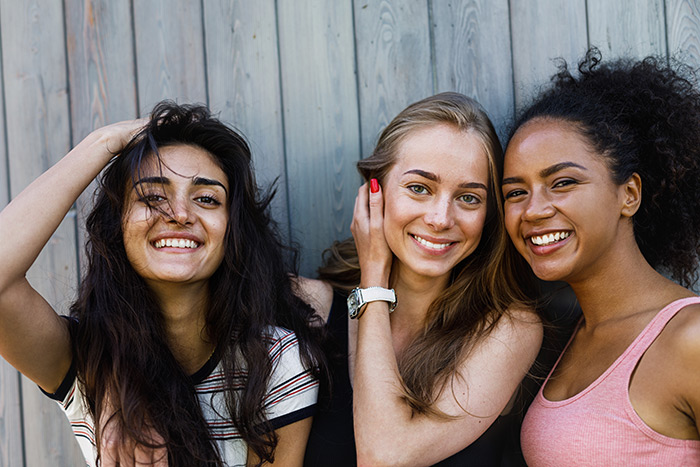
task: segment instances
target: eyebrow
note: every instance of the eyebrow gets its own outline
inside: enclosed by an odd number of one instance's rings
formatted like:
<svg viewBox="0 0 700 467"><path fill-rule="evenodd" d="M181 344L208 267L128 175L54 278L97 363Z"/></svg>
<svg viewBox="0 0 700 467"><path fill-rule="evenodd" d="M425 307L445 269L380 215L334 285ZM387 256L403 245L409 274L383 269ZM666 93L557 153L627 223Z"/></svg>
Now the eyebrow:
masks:
<svg viewBox="0 0 700 467"><path fill-rule="evenodd" d="M573 162L561 162L541 170L538 175L542 178L546 178L564 169L569 168L577 168L583 170L587 170L586 167ZM517 183L522 183L524 182L523 178L519 177L510 177L502 179L502 185L512 184Z"/></svg>
<svg viewBox="0 0 700 467"><path fill-rule="evenodd" d="M228 194L226 187L218 180L201 177L193 177L192 180L192 184L196 186L219 186ZM166 177L153 176L151 177L145 177L136 181L134 185L149 184L155 184L170 185L170 179Z"/></svg>
<svg viewBox="0 0 700 467"><path fill-rule="evenodd" d="M435 182L440 182L440 177L435 174L431 172L427 172L423 170L419 169L412 169L405 172L404 171L404 175L409 174L415 174ZM459 184L459 188L472 189L483 189L484 191L488 191L487 187L483 184L478 182L464 182Z"/></svg>

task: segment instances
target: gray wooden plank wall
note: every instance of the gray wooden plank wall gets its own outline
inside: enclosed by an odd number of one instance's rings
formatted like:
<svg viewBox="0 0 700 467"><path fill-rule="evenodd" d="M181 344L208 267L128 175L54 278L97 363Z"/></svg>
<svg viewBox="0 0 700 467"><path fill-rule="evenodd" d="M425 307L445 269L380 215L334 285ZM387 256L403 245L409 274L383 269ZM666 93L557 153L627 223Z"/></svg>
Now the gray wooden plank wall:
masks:
<svg viewBox="0 0 700 467"><path fill-rule="evenodd" d="M286 236L301 246L301 272L313 275L323 249L336 239L346 238L359 179L354 162L368 155L382 127L407 104L439 91L456 90L477 98L487 108L502 136L514 112L554 70L551 59L560 56L574 63L590 44L599 46L605 56L658 54L675 56L695 67L700 66L700 4L695 0L344 0L0 0L0 207L97 126L145 114L160 99L205 103L249 137L260 183L266 185L276 179L278 194L272 210ZM53 403L41 396L35 386L0 360L0 466L83 465L66 421ZM88 194L82 196L29 273L30 281L62 312L66 312L78 283L82 240L80 221L91 202Z"/></svg>

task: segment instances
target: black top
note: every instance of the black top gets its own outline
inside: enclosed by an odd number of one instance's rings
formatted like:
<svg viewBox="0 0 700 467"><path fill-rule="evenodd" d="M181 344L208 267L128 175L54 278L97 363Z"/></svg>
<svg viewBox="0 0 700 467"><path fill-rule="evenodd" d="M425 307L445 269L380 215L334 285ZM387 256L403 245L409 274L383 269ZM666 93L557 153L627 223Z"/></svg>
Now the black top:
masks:
<svg viewBox="0 0 700 467"><path fill-rule="evenodd" d="M327 325L332 342L330 359L332 391L325 384L321 385L318 404L318 410L314 418L306 450L305 467L332 467L356 466L356 455L354 437L352 405L352 389L349 377L348 354L348 323L346 297L336 292L334 298ZM500 416L482 436L463 450L434 465L444 467L523 465L513 451L512 443L513 437L517 437L519 428L511 416Z"/></svg>

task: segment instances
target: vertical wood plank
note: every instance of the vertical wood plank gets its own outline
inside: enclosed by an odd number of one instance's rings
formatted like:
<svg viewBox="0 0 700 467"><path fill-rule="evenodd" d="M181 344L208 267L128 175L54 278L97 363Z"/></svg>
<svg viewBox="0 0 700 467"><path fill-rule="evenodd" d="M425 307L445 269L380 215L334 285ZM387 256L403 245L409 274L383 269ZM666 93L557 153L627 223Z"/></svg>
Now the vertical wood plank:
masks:
<svg viewBox="0 0 700 467"><path fill-rule="evenodd" d="M70 95L73 141L75 145L93 130L107 124L137 117L136 87L133 48L133 35L129 0L113 0L108 2L92 0L65 0L67 46L70 86L71 91Z"/></svg>
<svg viewBox="0 0 700 467"><path fill-rule="evenodd" d="M359 180L354 166L360 155L352 21L352 11L348 2L326 2L318 0L279 0L278 5L278 20L286 153L292 234L301 247L301 274L313 274L320 261L320 254L333 240L347 237Z"/></svg>
<svg viewBox="0 0 700 467"><path fill-rule="evenodd" d="M107 124L137 117L136 81L133 51L133 35L129 0L116 0L108 2L91 0L65 0L66 41L69 76L72 140L74 146L93 130ZM78 200L77 205L79 232L78 249L83 265L85 244L84 219L92 205L92 196L97 183L93 183Z"/></svg>
<svg viewBox="0 0 700 467"><path fill-rule="evenodd" d="M604 59L624 56L641 57L653 54L666 55L666 44L663 0L587 0L589 24L589 43L599 48Z"/></svg>
<svg viewBox="0 0 700 467"><path fill-rule="evenodd" d="M20 466L24 465L24 454L23 449L20 399L20 388L18 372L2 358L0 358L0 467ZM4 93L0 92L0 210L8 203L10 198L10 181L8 171L8 164L5 128L5 104ZM0 26L1 28L3 12L0 6ZM0 77L3 73L3 65L0 60Z"/></svg>
<svg viewBox="0 0 700 467"><path fill-rule="evenodd" d="M362 157L367 157L371 153L382 130L408 104L433 94L428 3L424 0L383 0L370 2L354 0L356 48L359 85L360 118L362 141Z"/></svg>
<svg viewBox="0 0 700 467"><path fill-rule="evenodd" d="M700 68L700 3L694 0L666 0L667 36L669 53L685 63L696 69Z"/></svg>
<svg viewBox="0 0 700 467"><path fill-rule="evenodd" d="M277 191L272 208L274 218L279 222L283 232L288 232L288 214L287 197L277 39L275 0L244 1L212 0L204 3L204 16L209 97L212 110L220 113L220 118L241 131L250 143L258 184L266 187L278 177Z"/></svg>
<svg viewBox="0 0 700 467"><path fill-rule="evenodd" d="M548 83L549 78L556 70L552 60L559 57L563 58L570 64L575 64L587 49L586 14L585 0L510 0L511 10L510 14L512 36L514 89L516 108L522 107L533 93L542 85Z"/></svg>
<svg viewBox="0 0 700 467"><path fill-rule="evenodd" d="M148 113L157 102L163 99L171 99L181 103L207 103L201 1L179 0L133 0L135 39L136 44L139 106L142 114Z"/></svg>
<svg viewBox="0 0 700 467"><path fill-rule="evenodd" d="M20 392L18 372L3 359L0 357L0 467L24 466L24 457L22 441L22 433L20 399Z"/></svg>
<svg viewBox="0 0 700 467"><path fill-rule="evenodd" d="M15 44L11 47L3 47L3 73L5 88L6 115L13 116L7 120L9 168L13 196L68 151L70 144L63 19L62 3L51 0L36 0L25 2L0 2L0 37L3 44ZM70 430L66 429L67 421L55 403L42 396L33 384L22 384L25 422L25 453L27 465L78 465L84 461ZM27 275L30 282L59 312L66 312L65 304L72 300L77 281L76 270L76 237L74 217L69 215L44 249Z"/></svg>
<svg viewBox="0 0 700 467"><path fill-rule="evenodd" d="M450 2L432 1L432 27L434 40L436 81L438 91L458 91L479 101L488 112L499 134L505 135L505 128L512 119L514 110L513 77L510 35L505 32L510 28L508 0L454 0Z"/></svg>

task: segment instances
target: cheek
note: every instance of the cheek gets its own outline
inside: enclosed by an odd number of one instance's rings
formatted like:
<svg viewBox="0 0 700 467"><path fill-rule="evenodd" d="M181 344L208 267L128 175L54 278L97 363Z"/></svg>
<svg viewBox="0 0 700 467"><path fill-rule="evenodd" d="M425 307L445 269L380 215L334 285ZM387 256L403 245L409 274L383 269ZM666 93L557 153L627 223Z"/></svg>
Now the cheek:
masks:
<svg viewBox="0 0 700 467"><path fill-rule="evenodd" d="M384 213L384 220L383 227L384 233L388 246L393 250L402 237L404 228L407 222L408 214L407 216L408 211L404 205L402 208L400 201L394 198L388 198L385 200Z"/></svg>

